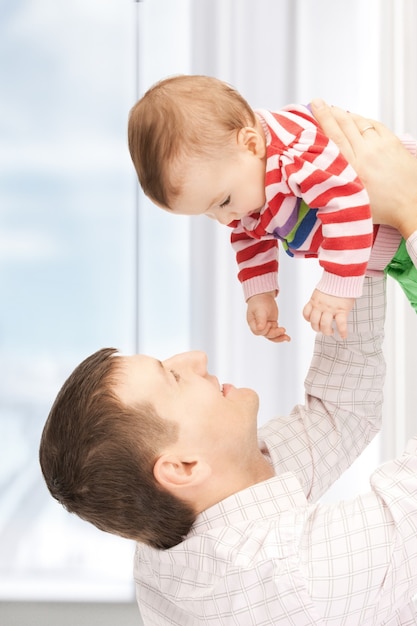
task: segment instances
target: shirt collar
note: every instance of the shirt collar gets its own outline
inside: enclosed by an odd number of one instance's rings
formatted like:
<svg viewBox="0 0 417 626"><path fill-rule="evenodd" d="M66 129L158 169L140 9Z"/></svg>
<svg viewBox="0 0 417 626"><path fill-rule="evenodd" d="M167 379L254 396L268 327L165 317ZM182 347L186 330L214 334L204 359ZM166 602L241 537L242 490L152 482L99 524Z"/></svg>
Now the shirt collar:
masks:
<svg viewBox="0 0 417 626"><path fill-rule="evenodd" d="M298 480L293 473L285 473L254 485L232 495L199 514L188 536L200 534L218 526L231 525L246 521L273 518L283 512L306 505L307 501Z"/></svg>

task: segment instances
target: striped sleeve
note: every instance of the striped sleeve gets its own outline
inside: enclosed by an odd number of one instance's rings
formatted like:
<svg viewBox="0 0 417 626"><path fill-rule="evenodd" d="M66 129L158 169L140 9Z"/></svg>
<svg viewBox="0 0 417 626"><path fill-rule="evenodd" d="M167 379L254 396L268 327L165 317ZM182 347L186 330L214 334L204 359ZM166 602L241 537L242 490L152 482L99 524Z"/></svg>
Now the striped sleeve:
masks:
<svg viewBox="0 0 417 626"><path fill-rule="evenodd" d="M238 273L238 279L242 283L245 300L256 294L265 293L272 291L278 292L278 243L276 239L272 237L260 239L255 239L247 234L243 226L239 223L233 230L231 234L231 242L234 249L239 270Z"/></svg>
<svg viewBox="0 0 417 626"><path fill-rule="evenodd" d="M373 242L373 227L368 195L356 173L340 153L336 145L326 137L307 114L299 114L304 109L300 107L295 111L291 110L276 114L266 112L266 121L278 140L285 140L286 146L280 159L281 183L272 197L271 190L267 193L268 201L274 215L279 212L286 193L302 199L309 207L316 209L317 223L310 228L310 240L307 235L303 242L303 255L316 254L325 273L341 277L344 282L343 294L333 294L356 297L361 294L363 281ZM329 293L336 287L335 281L329 281ZM322 281L321 290L326 290Z"/></svg>

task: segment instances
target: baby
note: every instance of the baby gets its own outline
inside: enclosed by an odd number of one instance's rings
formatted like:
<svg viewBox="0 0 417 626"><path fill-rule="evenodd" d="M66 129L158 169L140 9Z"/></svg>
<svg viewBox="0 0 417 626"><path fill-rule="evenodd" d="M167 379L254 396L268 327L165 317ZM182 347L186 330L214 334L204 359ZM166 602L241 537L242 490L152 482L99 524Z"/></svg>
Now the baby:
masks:
<svg viewBox="0 0 417 626"><path fill-rule="evenodd" d="M391 227L373 225L367 192L354 170L343 157L336 146L321 130L307 106L291 105L277 111L253 110L241 95L229 85L212 77L193 75L169 77L150 88L131 110L128 128L129 150L144 192L157 206L175 213L187 215L206 215L232 228L231 240L236 256L247 307L247 320L252 331L276 342L286 341L290 338L278 322L278 240L290 257L317 257L324 272L303 311L304 316L316 331L332 335L335 324L342 339L347 336L347 319L355 298L361 295L365 273L385 270L401 247L401 235ZM410 151L416 150L415 141L403 139ZM375 132L371 121L361 132Z"/></svg>

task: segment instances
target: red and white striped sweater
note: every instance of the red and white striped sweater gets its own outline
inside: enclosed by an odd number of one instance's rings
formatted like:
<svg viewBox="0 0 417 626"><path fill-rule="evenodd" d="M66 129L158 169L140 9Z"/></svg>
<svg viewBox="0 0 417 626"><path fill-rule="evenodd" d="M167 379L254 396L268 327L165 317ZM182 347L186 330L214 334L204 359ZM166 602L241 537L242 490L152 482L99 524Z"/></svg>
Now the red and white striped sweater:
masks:
<svg viewBox="0 0 417 626"><path fill-rule="evenodd" d="M324 271L316 289L328 294L344 297L357 297L361 295L365 272L384 269L395 253L401 240L400 233L389 227L373 227L368 195L356 173L343 157L335 144L323 133L307 107L300 105L290 105L277 112L257 109L256 113L264 129L266 140L266 174L265 181L266 203L260 212L252 214L232 223L231 239L239 267L239 279L242 283L246 299L255 294L278 290L278 239L292 257L317 257ZM415 141L407 145L408 149L415 152Z"/></svg>

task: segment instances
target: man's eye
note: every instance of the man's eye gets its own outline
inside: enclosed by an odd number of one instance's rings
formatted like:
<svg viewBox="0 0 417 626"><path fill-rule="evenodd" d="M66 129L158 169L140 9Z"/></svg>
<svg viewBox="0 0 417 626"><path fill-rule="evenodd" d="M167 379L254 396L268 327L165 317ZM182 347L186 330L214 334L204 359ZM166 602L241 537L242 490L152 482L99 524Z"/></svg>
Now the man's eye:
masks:
<svg viewBox="0 0 417 626"><path fill-rule="evenodd" d="M179 383L180 378L179 374L175 371L171 369L170 372L174 377L177 383L178 381Z"/></svg>
<svg viewBox="0 0 417 626"><path fill-rule="evenodd" d="M223 208L230 204L231 198L229 195L220 205L221 208Z"/></svg>

